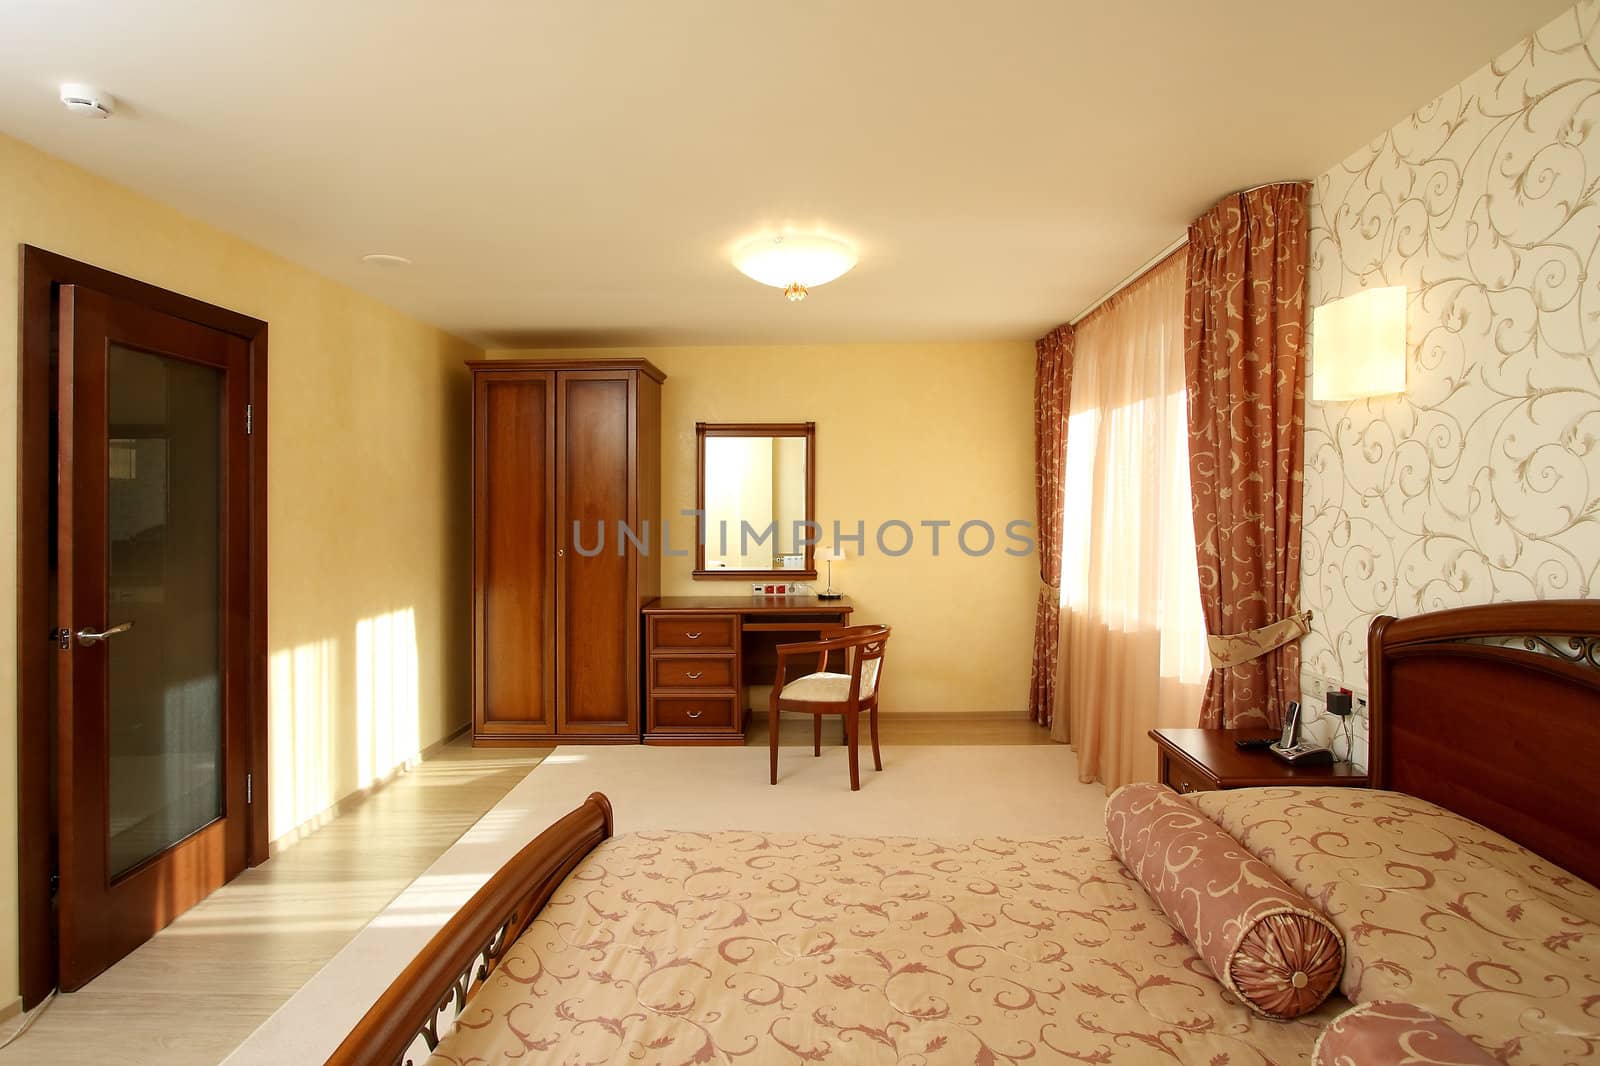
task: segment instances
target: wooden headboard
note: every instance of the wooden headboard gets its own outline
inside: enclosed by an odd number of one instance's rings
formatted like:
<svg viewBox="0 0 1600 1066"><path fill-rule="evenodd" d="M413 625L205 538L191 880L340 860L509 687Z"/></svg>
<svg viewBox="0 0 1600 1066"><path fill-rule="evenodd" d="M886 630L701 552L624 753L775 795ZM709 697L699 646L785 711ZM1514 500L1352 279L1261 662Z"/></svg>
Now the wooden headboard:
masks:
<svg viewBox="0 0 1600 1066"><path fill-rule="evenodd" d="M1600 622L1600 599L1502 604L1449 610L1403 619L1386 616L1376 619L1369 632L1371 773L1374 786L1413 794L1474 819L1593 883L1600 883Z"/></svg>

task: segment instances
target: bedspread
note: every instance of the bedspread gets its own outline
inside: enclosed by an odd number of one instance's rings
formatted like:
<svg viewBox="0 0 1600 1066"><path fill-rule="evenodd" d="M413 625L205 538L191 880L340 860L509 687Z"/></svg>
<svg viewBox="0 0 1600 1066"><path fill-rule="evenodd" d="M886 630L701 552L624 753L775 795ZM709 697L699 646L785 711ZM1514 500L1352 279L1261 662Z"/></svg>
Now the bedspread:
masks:
<svg viewBox="0 0 1600 1066"><path fill-rule="evenodd" d="M1088 1063L1115 1066L1169 1062L1225 1066L1307 1063L1318 1031L1349 1004L1339 997L1294 1023L1258 1019L1230 996L1100 839L934 841L747 832L655 833L624 834L603 843L582 862L468 1005L431 1060L433 1064L534 1063Z"/></svg>

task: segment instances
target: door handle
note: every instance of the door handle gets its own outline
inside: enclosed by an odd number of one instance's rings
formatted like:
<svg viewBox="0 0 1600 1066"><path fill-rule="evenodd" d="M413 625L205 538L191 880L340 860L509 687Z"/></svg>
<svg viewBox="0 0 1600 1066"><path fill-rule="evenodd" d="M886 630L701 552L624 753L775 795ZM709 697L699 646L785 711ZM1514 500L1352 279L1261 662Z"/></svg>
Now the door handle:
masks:
<svg viewBox="0 0 1600 1066"><path fill-rule="evenodd" d="M133 628L133 622L125 622L110 627L102 631L95 631L88 628L84 628L77 631L76 635L80 643L85 646L91 646L111 637L129 631Z"/></svg>

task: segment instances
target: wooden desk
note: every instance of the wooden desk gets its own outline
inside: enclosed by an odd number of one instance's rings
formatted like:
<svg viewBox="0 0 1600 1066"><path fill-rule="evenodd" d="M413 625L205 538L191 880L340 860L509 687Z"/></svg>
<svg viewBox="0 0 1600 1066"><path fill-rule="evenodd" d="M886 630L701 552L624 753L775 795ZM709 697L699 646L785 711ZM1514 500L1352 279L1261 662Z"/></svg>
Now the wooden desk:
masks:
<svg viewBox="0 0 1600 1066"><path fill-rule="evenodd" d="M1277 730L1180 728L1151 730L1148 735L1158 743L1159 781L1180 792L1227 789L1263 786L1369 786L1369 776L1346 762L1304 767L1290 765L1264 749L1240 750L1233 741L1239 737L1277 736Z"/></svg>
<svg viewBox="0 0 1600 1066"><path fill-rule="evenodd" d="M657 598L642 607L644 634L644 743L656 744L742 745L750 710L744 706L744 684L769 684L776 673L776 645L811 640L821 629L848 624L853 607L848 599L822 601L813 596L698 596Z"/></svg>

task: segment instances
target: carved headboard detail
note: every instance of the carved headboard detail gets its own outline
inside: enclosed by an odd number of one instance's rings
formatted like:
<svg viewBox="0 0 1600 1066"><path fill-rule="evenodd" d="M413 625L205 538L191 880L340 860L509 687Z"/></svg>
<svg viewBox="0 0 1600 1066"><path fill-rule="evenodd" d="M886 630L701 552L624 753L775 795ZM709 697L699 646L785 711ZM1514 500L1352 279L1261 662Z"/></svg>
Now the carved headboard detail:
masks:
<svg viewBox="0 0 1600 1066"><path fill-rule="evenodd" d="M1542 651L1568 662L1586 665L1600 671L1600 638L1594 637L1585 638L1577 635L1569 636L1564 640L1543 635L1530 635L1523 638L1523 647L1530 651Z"/></svg>
<svg viewBox="0 0 1600 1066"><path fill-rule="evenodd" d="M1376 619L1369 633L1371 773L1375 786L1413 794L1470 817L1591 882L1600 883L1600 835L1594 831L1600 804L1600 599L1488 605L1450 610L1403 619L1387 616Z"/></svg>

